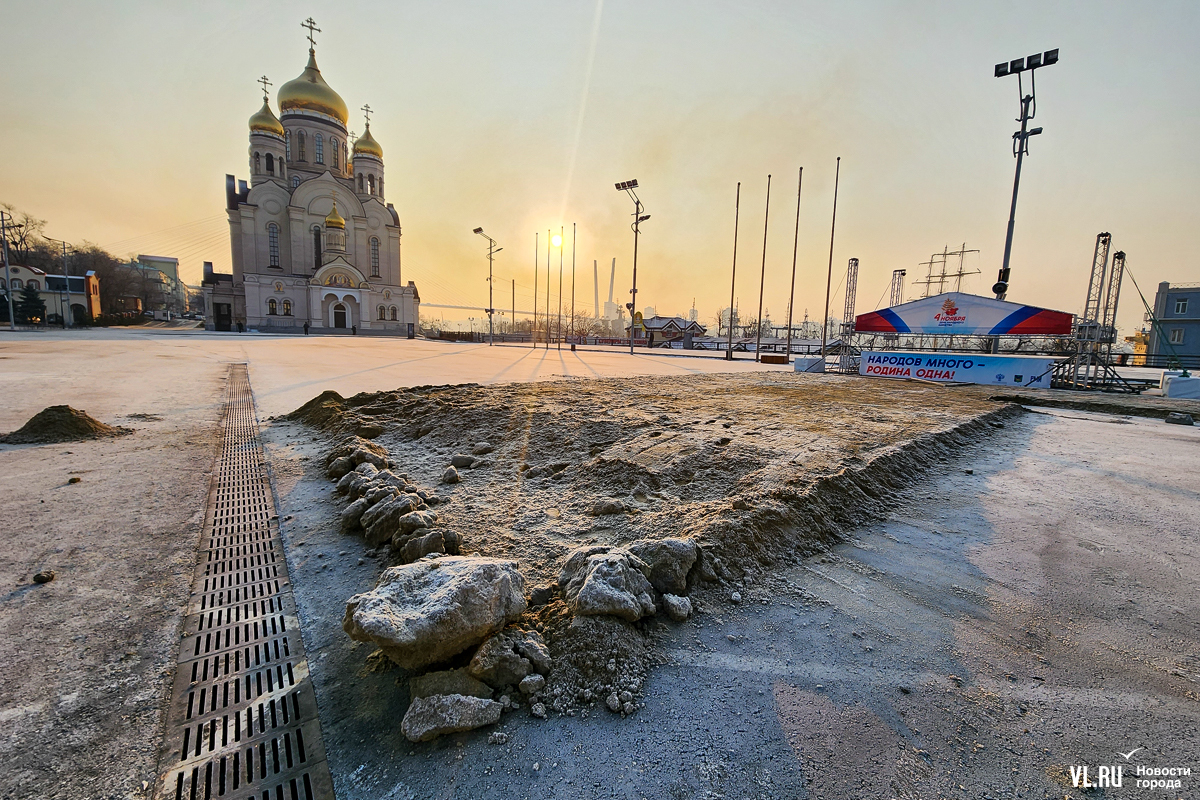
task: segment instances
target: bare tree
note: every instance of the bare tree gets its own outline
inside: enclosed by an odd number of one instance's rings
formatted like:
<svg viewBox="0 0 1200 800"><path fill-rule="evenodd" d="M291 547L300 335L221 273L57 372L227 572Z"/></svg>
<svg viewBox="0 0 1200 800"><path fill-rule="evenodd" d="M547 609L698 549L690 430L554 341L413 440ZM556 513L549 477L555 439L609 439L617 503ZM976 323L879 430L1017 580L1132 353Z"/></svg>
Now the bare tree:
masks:
<svg viewBox="0 0 1200 800"><path fill-rule="evenodd" d="M26 212L17 210L12 203L0 203L0 208L4 209L11 217L11 222L6 224L11 258L18 263L42 267L30 263L29 259L31 250L42 239L46 221L34 217Z"/></svg>

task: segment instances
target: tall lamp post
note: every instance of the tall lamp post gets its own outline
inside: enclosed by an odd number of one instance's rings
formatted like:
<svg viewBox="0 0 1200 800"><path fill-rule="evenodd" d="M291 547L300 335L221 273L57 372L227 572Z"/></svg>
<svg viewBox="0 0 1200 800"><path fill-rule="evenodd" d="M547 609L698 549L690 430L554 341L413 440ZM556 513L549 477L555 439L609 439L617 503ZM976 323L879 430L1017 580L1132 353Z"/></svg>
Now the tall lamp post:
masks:
<svg viewBox="0 0 1200 800"><path fill-rule="evenodd" d="M1015 214L1023 157L1028 151L1028 138L1042 133L1042 127L1028 129L1028 123L1036 114L1035 84L1034 75L1037 68L1057 63L1059 52L1058 48L995 65L994 76L998 78L1014 74L1018 75L1018 84L1020 103L1020 115L1017 120L1021 123L1021 129L1013 134L1013 155L1017 158L1004 255L997 281L992 288L997 300L1005 299L1009 283L1010 269L1009 265L1015 224ZM1024 94L1021 72L1030 72L1030 94ZM998 339L993 341L993 349L998 345Z"/></svg>
<svg viewBox="0 0 1200 800"><path fill-rule="evenodd" d="M633 271L633 277L630 302L626 306L630 312L630 354L634 355L634 316L636 304L636 294L638 239L640 231L640 223L649 219L650 215L642 213L644 207L634 191L638 186L638 181L634 179L614 184L617 190L626 192L635 202L634 222L631 226L634 234Z"/></svg>
<svg viewBox="0 0 1200 800"><path fill-rule="evenodd" d="M59 309L62 325L65 330L68 326L68 315L70 312L70 294L67 263L67 243L63 240L57 240L46 237L48 241L52 241L60 243L62 247L62 275L63 285L59 292ZM64 302L64 291L66 298L66 309L63 308Z"/></svg>
<svg viewBox="0 0 1200 800"><path fill-rule="evenodd" d="M489 243L488 255L489 261L489 275L488 279L489 287L489 306L485 310L489 318L489 346L494 345L494 337L493 316L494 312L493 293L493 262L494 254L499 252L504 248L497 248L495 240L486 234L480 226L473 230L473 233L483 236Z"/></svg>

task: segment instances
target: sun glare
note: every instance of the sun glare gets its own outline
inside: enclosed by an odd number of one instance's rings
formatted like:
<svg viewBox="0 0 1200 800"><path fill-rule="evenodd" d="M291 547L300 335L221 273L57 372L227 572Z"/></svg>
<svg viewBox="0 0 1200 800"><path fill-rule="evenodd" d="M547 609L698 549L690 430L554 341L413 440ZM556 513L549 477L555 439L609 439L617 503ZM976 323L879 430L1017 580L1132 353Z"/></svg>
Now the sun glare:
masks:
<svg viewBox="0 0 1200 800"><path fill-rule="evenodd" d="M560 235L554 234L551 240L553 246L557 247L561 246L562 241L562 237Z"/></svg>

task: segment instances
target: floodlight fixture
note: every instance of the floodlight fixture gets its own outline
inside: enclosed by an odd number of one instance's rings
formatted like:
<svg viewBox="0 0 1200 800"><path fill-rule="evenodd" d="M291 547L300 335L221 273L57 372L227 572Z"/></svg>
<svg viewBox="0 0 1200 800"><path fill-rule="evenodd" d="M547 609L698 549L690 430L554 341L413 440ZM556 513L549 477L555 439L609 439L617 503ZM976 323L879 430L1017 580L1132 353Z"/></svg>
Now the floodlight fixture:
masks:
<svg viewBox="0 0 1200 800"><path fill-rule="evenodd" d="M639 223L647 220L650 219L650 215L646 214L647 215L642 215L638 217L638 221Z"/></svg>
<svg viewBox="0 0 1200 800"><path fill-rule="evenodd" d="M627 181L623 181L615 184L617 191L626 191L631 189L638 188L638 181L634 179Z"/></svg>
<svg viewBox="0 0 1200 800"><path fill-rule="evenodd" d="M1035 70L1058 63L1059 50L1056 48L994 65L994 77L1002 77L1017 73L1020 105L1020 115L1017 119L1021 126L1013 135L1013 154L1017 159L1004 254L996 283L992 287L997 299L1004 300L1009 284L1010 260L1015 222L1015 214L1023 157L1028 151L1028 138L1043 133L1042 127L1028 129L1028 123L1036 114ZM1024 94L1021 72L1030 71L1030 93ZM998 352L998 339L993 339L992 352Z"/></svg>
<svg viewBox="0 0 1200 800"><path fill-rule="evenodd" d="M485 310L489 319L489 346L494 345L494 334L493 317L494 313L493 292L493 263L494 255L503 249L496 247L496 241L486 234L480 226L473 229L473 233L482 236L488 240L489 244L488 256L489 260L489 275L488 279L489 287L489 306Z"/></svg>
<svg viewBox="0 0 1200 800"><path fill-rule="evenodd" d="M478 234L483 234L483 229L480 227L478 227L473 230L473 233Z"/></svg>

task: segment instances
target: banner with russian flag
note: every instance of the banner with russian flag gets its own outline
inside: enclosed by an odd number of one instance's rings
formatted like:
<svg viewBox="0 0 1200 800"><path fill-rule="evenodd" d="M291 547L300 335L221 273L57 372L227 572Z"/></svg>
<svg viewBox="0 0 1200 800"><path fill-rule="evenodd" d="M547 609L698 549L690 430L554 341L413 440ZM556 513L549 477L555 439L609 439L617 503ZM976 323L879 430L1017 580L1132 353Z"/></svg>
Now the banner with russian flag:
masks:
<svg viewBox="0 0 1200 800"><path fill-rule="evenodd" d="M856 316L855 331L923 335L1070 335L1072 331L1072 314L1004 301L987 297L956 292L949 292Z"/></svg>

